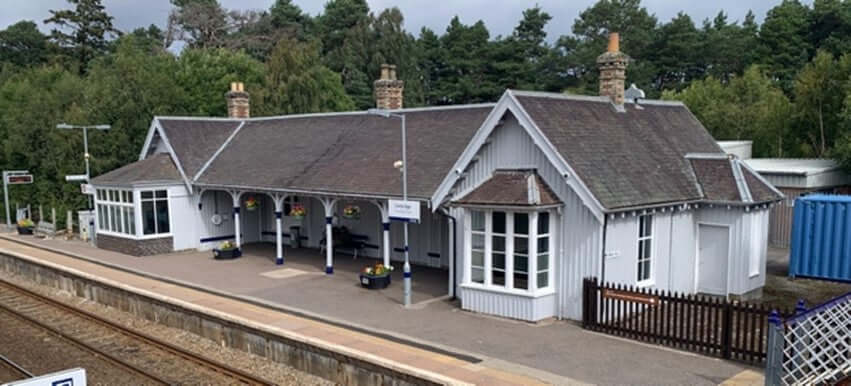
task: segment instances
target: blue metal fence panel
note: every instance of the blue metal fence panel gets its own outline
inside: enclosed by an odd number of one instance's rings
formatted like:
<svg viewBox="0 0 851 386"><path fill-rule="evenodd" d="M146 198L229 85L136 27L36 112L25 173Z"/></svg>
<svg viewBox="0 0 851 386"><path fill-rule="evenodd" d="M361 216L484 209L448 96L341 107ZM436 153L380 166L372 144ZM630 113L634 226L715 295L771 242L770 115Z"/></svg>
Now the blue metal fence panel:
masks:
<svg viewBox="0 0 851 386"><path fill-rule="evenodd" d="M809 195L797 199L795 204L789 270L789 277L801 276L843 281L851 281L851 196L841 195Z"/></svg>

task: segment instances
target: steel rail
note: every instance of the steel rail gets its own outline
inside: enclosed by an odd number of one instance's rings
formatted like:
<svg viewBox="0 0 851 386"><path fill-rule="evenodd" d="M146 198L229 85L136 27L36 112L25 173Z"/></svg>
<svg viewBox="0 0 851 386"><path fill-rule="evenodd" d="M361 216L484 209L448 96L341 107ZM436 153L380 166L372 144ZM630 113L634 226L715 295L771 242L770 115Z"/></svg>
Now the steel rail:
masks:
<svg viewBox="0 0 851 386"><path fill-rule="evenodd" d="M233 367L226 364L209 359L144 333L130 329L90 312L72 307L68 305L19 286L4 279L0 278L0 286L5 286L37 300L78 316L85 319L113 330L121 334L172 354L206 369L233 379L237 382L252 385L275 385L273 383L242 370Z"/></svg>
<svg viewBox="0 0 851 386"><path fill-rule="evenodd" d="M20 374L26 378L33 378L34 376L33 374L4 355L0 354L0 361L6 366L12 369Z"/></svg>

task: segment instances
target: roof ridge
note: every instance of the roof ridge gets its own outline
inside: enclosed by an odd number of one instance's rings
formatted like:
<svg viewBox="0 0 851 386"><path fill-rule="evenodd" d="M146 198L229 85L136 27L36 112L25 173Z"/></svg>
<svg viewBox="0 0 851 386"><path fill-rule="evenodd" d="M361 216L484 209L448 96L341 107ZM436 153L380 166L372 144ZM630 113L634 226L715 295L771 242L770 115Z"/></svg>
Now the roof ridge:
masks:
<svg viewBox="0 0 851 386"><path fill-rule="evenodd" d="M576 94L563 93L540 91L532 91L508 89L507 91L517 96L540 97L558 99L584 101L604 103L612 103L611 98L604 96L600 96ZM637 105L649 105L672 106L685 106L683 102L670 100L646 99L642 99ZM627 99L624 104L635 104L635 102Z"/></svg>

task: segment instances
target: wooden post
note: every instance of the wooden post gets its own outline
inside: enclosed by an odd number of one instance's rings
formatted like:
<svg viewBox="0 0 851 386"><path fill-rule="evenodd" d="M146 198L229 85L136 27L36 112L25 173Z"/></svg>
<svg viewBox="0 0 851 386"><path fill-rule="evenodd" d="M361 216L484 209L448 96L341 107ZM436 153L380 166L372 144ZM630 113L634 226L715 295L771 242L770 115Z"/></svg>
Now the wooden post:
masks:
<svg viewBox="0 0 851 386"><path fill-rule="evenodd" d="M728 300L724 302L722 328L722 357L725 359L730 359L731 357L732 334L733 324L733 307L731 302Z"/></svg>

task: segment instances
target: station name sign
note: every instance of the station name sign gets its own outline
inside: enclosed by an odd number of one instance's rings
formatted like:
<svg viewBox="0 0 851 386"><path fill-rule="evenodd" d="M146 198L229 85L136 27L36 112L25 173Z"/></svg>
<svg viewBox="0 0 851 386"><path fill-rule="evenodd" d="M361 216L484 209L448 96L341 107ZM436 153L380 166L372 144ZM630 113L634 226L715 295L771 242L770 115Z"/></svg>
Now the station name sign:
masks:
<svg viewBox="0 0 851 386"><path fill-rule="evenodd" d="M394 200L388 200L389 208L389 216L391 220L418 223L420 222L420 203L416 201Z"/></svg>

